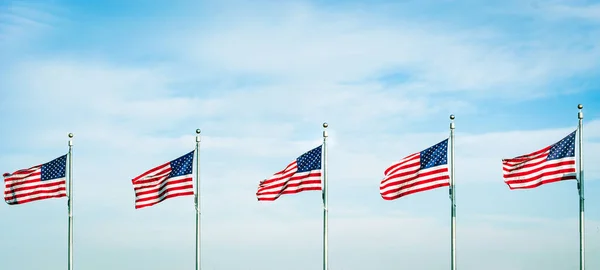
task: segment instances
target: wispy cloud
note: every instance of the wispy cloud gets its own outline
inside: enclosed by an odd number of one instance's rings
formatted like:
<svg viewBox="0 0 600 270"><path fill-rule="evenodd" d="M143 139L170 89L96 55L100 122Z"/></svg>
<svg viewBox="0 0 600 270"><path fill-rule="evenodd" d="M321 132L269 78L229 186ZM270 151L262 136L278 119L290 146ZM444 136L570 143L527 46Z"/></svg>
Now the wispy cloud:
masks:
<svg viewBox="0 0 600 270"><path fill-rule="evenodd" d="M427 147L448 137L448 113L458 114L456 151L460 219L459 234L460 266L465 269L492 269L490 263L505 269L528 269L534 266L549 269L572 269L577 261L576 219L561 220L576 206L574 181L527 192L511 192L502 182L501 159L530 152L556 142L574 129L576 122L562 118L545 123L548 111L557 109L544 102L574 96L586 105L585 134L585 164L600 163L600 126L594 98L583 92L577 79L597 72L600 55L593 32L586 38L570 32L507 31L500 23L474 26L427 15L427 21L396 15L398 4L318 4L282 2L274 3L236 1L236 5L216 3L186 10L208 14L150 22L142 16L134 27L127 18L96 19L95 23L121 26L114 33L95 36L94 27L79 26L102 43L62 52L33 51L0 63L1 92L0 109L3 125L12 127L0 143L2 171L40 163L66 151L66 133L75 132L76 235L81 264L90 269L156 269L167 260L173 269L191 266L193 254L193 198L177 198L143 211L134 210L131 177L193 149L195 128L202 128L201 164L204 267L208 269L280 269L276 262L287 263L288 269L306 269L320 265L321 194L314 191L283 198L273 203L258 203L254 195L259 181L282 169L298 155L321 142L321 122L329 122L331 261L334 269L395 269L400 253L403 267L431 269L447 267L448 261L431 259L448 257L447 188L393 202L382 201L377 190L384 169L396 160ZM16 208L0 207L3 226L20 229L7 241L16 245L1 252L12 257L24 250L35 252L52 249L64 236L48 229L64 226L64 199ZM24 6L0 6L0 37L36 36L44 26L69 37L69 28L52 27L59 7ZM589 195L588 252L600 251L594 197ZM530 106L533 100L547 106L526 116L510 111L507 100ZM597 189L600 170L591 165L585 168L592 192ZM15 240L22 236L34 241L47 234L50 242L32 248ZM500 112L510 120L492 125L479 115L485 111L490 116ZM43 231L22 226L23 222L46 225ZM541 119L536 128L513 124ZM97 262L99 252L119 262ZM535 209L550 200L556 207ZM588 265L600 265L597 259L591 258ZM503 216L512 210L516 216ZM115 33L128 33L117 38Z"/></svg>
<svg viewBox="0 0 600 270"><path fill-rule="evenodd" d="M551 17L563 19L578 19L595 23L600 22L600 4L594 3L578 3L578 1L556 1L556 3L545 5L544 9Z"/></svg>
<svg viewBox="0 0 600 270"><path fill-rule="evenodd" d="M385 17L367 11L345 10L338 12L330 10L322 11L310 5L280 5L276 15L256 11L250 7L253 21L243 24L216 24L210 31L195 35L196 30L190 30L182 43L179 38L167 39L177 51L186 51L185 58L199 63L208 64L216 70L230 74L249 74L268 75L296 82L306 80L316 81L351 82L375 79L382 75L401 72L409 74L409 87L401 87L393 90L416 94L464 91L482 92L489 96L497 97L500 89L505 97L521 98L550 94L545 86L558 79L568 78L571 74L589 71L595 66L600 55L598 48L579 49L563 43L539 43L532 39L514 39L511 34L489 27L471 30L433 22L425 23Z"/></svg>
<svg viewBox="0 0 600 270"><path fill-rule="evenodd" d="M45 4L34 3L27 1L16 1L11 0L0 4L0 45L3 45L20 41L24 41L30 38L53 29L53 24L60 21L60 17L55 14L58 10L49 5Z"/></svg>

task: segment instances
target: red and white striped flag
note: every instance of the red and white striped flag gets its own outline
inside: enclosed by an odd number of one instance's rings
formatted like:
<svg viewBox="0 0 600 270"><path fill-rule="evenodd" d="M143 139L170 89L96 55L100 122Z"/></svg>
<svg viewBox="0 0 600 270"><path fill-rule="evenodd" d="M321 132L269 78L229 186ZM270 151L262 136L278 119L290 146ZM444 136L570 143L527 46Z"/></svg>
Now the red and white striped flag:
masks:
<svg viewBox="0 0 600 270"><path fill-rule="evenodd" d="M133 179L132 180L135 193L135 209L151 206L161 202L167 199L182 196L194 195L192 174L193 168L193 157L194 151L185 155L149 170Z"/></svg>
<svg viewBox="0 0 600 270"><path fill-rule="evenodd" d="M321 161L322 163L321 153L322 145L305 153L292 162L283 170L274 174L271 178L261 181L258 188L256 195L259 201L273 201L285 194L293 194L310 190L322 190L321 181Z"/></svg>
<svg viewBox="0 0 600 270"><path fill-rule="evenodd" d="M448 139L439 143L420 152L412 154L393 164L385 170L384 177L381 181L380 188L380 193L383 199L388 200L393 200L407 195L440 187L449 186L449 178L447 160L447 153Z"/></svg>
<svg viewBox="0 0 600 270"><path fill-rule="evenodd" d="M67 155L64 155L49 162L26 169L19 170L11 174L6 172L4 175L5 189L4 196L6 203L10 205L23 204L29 202L46 199L66 197L66 163Z"/></svg>
<svg viewBox="0 0 600 270"><path fill-rule="evenodd" d="M529 154L502 160L503 168L503 177L506 184L512 189L523 189L534 188L544 184L566 180L576 180L575 145L575 140L576 130L560 141L554 144Z"/></svg>

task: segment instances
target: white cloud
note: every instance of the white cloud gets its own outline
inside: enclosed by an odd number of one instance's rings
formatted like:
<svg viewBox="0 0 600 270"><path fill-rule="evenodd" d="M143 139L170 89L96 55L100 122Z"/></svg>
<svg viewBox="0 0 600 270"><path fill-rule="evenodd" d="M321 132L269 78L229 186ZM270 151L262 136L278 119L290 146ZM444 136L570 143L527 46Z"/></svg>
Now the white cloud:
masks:
<svg viewBox="0 0 600 270"><path fill-rule="evenodd" d="M600 22L600 4L592 4L594 3L586 4L578 4L577 2L569 1L555 1L558 3L554 3L547 5L543 5L543 10L550 16L555 18L566 19L580 19L589 21L594 22Z"/></svg>
<svg viewBox="0 0 600 270"><path fill-rule="evenodd" d="M22 42L28 41L37 36L46 32L53 30L55 24L60 23L63 19L60 18L61 10L50 4L43 4L24 1L17 1L9 0L5 3L0 3L0 48L5 47L2 45L17 44L22 44Z"/></svg>
<svg viewBox="0 0 600 270"><path fill-rule="evenodd" d="M12 93L15 108L34 111L39 107L46 117L67 118L64 123L39 122L45 136L40 137L35 134L23 134L19 140L33 140L29 147L40 147L50 144L64 145L66 132L74 132L78 156L94 159L91 150L133 157L144 155L149 162L139 161L139 169L192 150L194 146L194 130L199 126L202 130L203 161L215 162L221 158L229 159L230 166L239 166L245 158L253 157L251 164L266 164L278 157L284 160L273 163L264 177L282 168L297 156L322 142L319 124L326 119L330 124L330 154L329 159L333 181L356 187L378 182L385 168L400 158L424 149L446 138L449 131L430 133L400 131L396 134L382 131L388 118L409 119L427 115L418 108L428 106L430 114L449 109L426 98L404 99L405 94L382 91L376 87L354 86L338 86L322 93L307 89L307 96L301 87L288 89L287 93L268 87L264 90L250 89L246 92L220 93L207 99L168 95L171 81L158 69L130 68L101 64L88 66L79 62L44 62L23 64L15 74L15 87L23 90ZM457 175L462 183L486 181L501 181L500 164L502 158L524 154L554 143L573 130L569 128L472 134L457 131ZM597 120L586 118L585 133L585 164L593 164L598 161L600 129ZM587 180L599 179L600 171L589 165L586 169ZM104 161L118 166L119 162L108 159L101 155ZM26 74L35 76L37 80L27 80ZM139 89L145 89L141 98L135 98L140 94ZM38 121L38 116L24 121ZM37 96L34 101L28 96ZM127 174L136 174L133 169ZM370 132L370 128L381 132ZM320 95L322 99L312 97Z"/></svg>
<svg viewBox="0 0 600 270"><path fill-rule="evenodd" d="M267 16L251 8L245 15L253 19L243 24L220 23L219 19L211 30L196 34L196 30L189 30L190 37L181 42L179 38L169 39L173 47L188 52L185 57L203 65L209 65L215 70L229 74L271 75L296 82L309 80L319 82L324 80L338 82L357 81L380 76L389 72L399 72L408 73L409 80L414 83L404 89L396 89L410 94L469 90L495 96L502 90L502 97L526 98L549 94L546 90L537 89L553 80L570 74L589 71L595 66L600 55L597 49L577 49L557 43L540 43L524 39L511 39L510 35L494 29L474 30L459 29L435 23L414 23L396 18L389 19L364 11L320 11L311 6L282 5L276 14Z"/></svg>
<svg viewBox="0 0 600 270"><path fill-rule="evenodd" d="M281 269L275 262L287 263L288 270L319 267L320 257L321 204L319 192L299 194L270 204L257 203L254 195L259 181L279 170L303 152L321 143L321 122L330 122L331 244L331 269L395 269L399 264L408 268L446 268L449 242L447 214L419 212L420 202L434 209L435 204L416 198L403 204L374 205L383 170L393 162L409 154L426 148L448 137L447 125L438 132L413 131L411 124L460 111L467 117L477 112L472 101L500 95L499 88L518 93L526 86L544 86L563 74L584 73L597 64L598 52L534 43L536 50L522 52L519 48L528 41L511 43L503 33L490 29L467 31L437 24L420 25L350 12L322 12L311 6L292 7L265 18L260 11L250 23L229 22L200 33L197 28L162 37L164 49L178 48L174 62L126 66L114 60L87 55L61 55L17 63L11 66L7 106L19 118L13 126L16 131L36 127L36 132L8 133L1 143L12 152L0 157L1 165L15 169L40 162L41 155L66 150L66 132L75 132L75 157L77 237L79 254L111 253L113 248L131 256L123 256L121 267L152 269L173 255L173 269L189 267L193 262L193 210L191 197L174 199L146 210L134 210L131 177L194 148L194 129L202 128L202 191L205 264L221 270L248 267ZM519 219L515 227L503 217L461 216L459 223L459 266L463 269L491 269L490 262L500 269L574 268L577 255L575 221ZM558 141L573 129L556 127L541 130L469 133L457 131L457 175L464 186L501 181L500 158L523 154ZM600 121L586 118L585 153L587 180L600 180L600 170L592 166L600 161ZM589 219L588 255L600 251L597 219ZM24 211L1 208L7 228L18 228ZM372 80L392 72L408 76L408 82L390 86ZM190 72L204 79L213 75L225 83L213 89L190 78ZM250 86L237 83L240 77L255 76L266 79ZM138 249L164 252L163 256L148 256L144 267ZM19 209L44 212L45 203ZM470 90L448 98L443 91ZM91 260L80 260L83 268L94 270ZM546 90L528 92L528 98L546 94ZM588 257L590 268L600 265L598 259ZM13 145L23 145L15 155ZM387 211L395 207L405 211Z"/></svg>

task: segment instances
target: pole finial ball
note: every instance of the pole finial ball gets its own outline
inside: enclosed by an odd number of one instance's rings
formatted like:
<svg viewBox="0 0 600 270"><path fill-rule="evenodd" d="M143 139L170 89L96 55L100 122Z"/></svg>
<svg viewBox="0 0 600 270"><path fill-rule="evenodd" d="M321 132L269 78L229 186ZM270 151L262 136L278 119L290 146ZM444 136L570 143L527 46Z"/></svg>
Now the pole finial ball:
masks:
<svg viewBox="0 0 600 270"><path fill-rule="evenodd" d="M196 133L199 134L201 133L201 130L200 129L196 129Z"/></svg>
<svg viewBox="0 0 600 270"><path fill-rule="evenodd" d="M581 109L579 110L583 109L583 105L582 104L578 104L578 109Z"/></svg>
<svg viewBox="0 0 600 270"><path fill-rule="evenodd" d="M73 138L74 137L73 133L69 133L68 136L69 138Z"/></svg>
<svg viewBox="0 0 600 270"><path fill-rule="evenodd" d="M328 123L324 122L323 125L324 128L327 128L328 127Z"/></svg>
<svg viewBox="0 0 600 270"><path fill-rule="evenodd" d="M455 115L453 114L451 114L450 117L451 120L454 120L455 119Z"/></svg>

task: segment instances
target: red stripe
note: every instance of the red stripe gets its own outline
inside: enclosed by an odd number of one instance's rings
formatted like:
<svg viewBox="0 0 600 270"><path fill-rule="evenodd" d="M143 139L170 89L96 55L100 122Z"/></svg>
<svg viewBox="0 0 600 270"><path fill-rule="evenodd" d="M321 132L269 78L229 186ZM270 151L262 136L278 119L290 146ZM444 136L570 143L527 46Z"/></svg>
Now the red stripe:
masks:
<svg viewBox="0 0 600 270"><path fill-rule="evenodd" d="M310 185L321 184L321 180L312 180L308 181L304 181L297 183L292 183L288 184L287 181L282 187L282 188L276 191L268 191L258 192L257 195L265 195L284 194L288 194L284 192L300 190L301 191L306 189L307 188L317 188L318 190L322 190L322 188L320 187L303 187L298 189L288 190L288 188L299 187L307 185ZM298 192L293 192L296 193Z"/></svg>
<svg viewBox="0 0 600 270"><path fill-rule="evenodd" d="M8 188L18 185L19 185L36 182L40 182L41 180L41 171L39 170L36 172L25 175L17 177L13 177L13 176L5 178L5 186ZM33 178L28 180L23 180L26 178Z"/></svg>
<svg viewBox="0 0 600 270"><path fill-rule="evenodd" d="M396 170L393 172L401 170L405 172L395 174L387 175L385 177L381 182L382 186L387 184L393 180L398 178L407 177L405 176L416 174L420 169L420 165L418 162L416 165L404 166L398 170ZM411 179L415 179L419 175L417 174Z"/></svg>
<svg viewBox="0 0 600 270"><path fill-rule="evenodd" d="M541 157L537 157L534 159L528 160L524 162L518 163L514 163L513 165L509 165L509 162L503 162L503 170L504 172L508 172L517 170L521 170L538 166L547 162L549 161L547 159L546 161L547 155L547 154ZM539 159L539 161L535 161L535 159ZM510 168L506 168L507 165Z"/></svg>
<svg viewBox="0 0 600 270"><path fill-rule="evenodd" d="M285 194L295 194L303 191L318 190L322 190L322 186L316 187L308 187L307 185L321 184L322 180L322 175L320 170L298 173L296 166L296 162L294 161L283 170L274 174L272 178L262 181L259 185L256 195L259 201L273 201ZM278 177L274 177L278 174L281 174L285 172L285 175ZM317 180L307 180L316 177L320 178ZM277 181L283 181L279 183L273 183ZM265 190L276 189L272 191L267 191ZM291 189L291 188L301 187L297 189ZM304 175L296 175L298 174L306 174ZM293 181L295 183L289 183Z"/></svg>
<svg viewBox="0 0 600 270"><path fill-rule="evenodd" d="M49 183L42 182L38 181L33 181L39 183L38 185L22 187L13 188L9 188L9 191L6 191L6 188L4 194L9 194L22 191L30 190L34 190L40 188L50 187L55 186L62 185L66 184L66 181L57 182Z"/></svg>
<svg viewBox="0 0 600 270"><path fill-rule="evenodd" d="M511 190L520 189L529 189L538 187L545 184L551 183L568 180L575 180L578 178L574 175L557 175L557 177L555 178L548 179L537 182L535 182L530 185L519 187L518 187L511 186L517 183L507 183L507 184Z"/></svg>
<svg viewBox="0 0 600 270"><path fill-rule="evenodd" d="M193 181L192 176L181 179L165 178L160 182L155 185L151 185L145 186L134 187L136 194L141 195L158 192L163 189L167 186L172 185L188 182L191 184Z"/></svg>
<svg viewBox="0 0 600 270"><path fill-rule="evenodd" d="M11 195L5 195L5 201L9 204L22 204L27 202L39 200L38 198L58 198L66 196L66 187L59 187L54 189L48 190L37 190L29 193L19 194L15 196ZM57 192L62 192L59 194L50 196L42 194L48 194L55 193ZM16 199L17 203L10 203ZM31 197L33 198L22 199L26 197Z"/></svg>
<svg viewBox="0 0 600 270"><path fill-rule="evenodd" d="M19 199L20 198L25 197L42 194L48 193L52 193L65 190L65 187L56 187L56 188L45 190L34 190L30 192L26 193L16 194L18 195L12 195L14 194L13 192L5 193L5 199L10 199L15 198Z"/></svg>
<svg viewBox="0 0 600 270"><path fill-rule="evenodd" d="M61 193L61 194L50 196L42 196L26 199L28 200L19 200L18 198L16 202L6 202L10 205L14 205L27 203L31 202L45 199L58 198L66 197L66 193ZM67 191L63 189L65 192Z"/></svg>
<svg viewBox="0 0 600 270"><path fill-rule="evenodd" d="M386 191L381 193L382 196L385 195L392 193L402 192L403 190L407 190L411 188L416 186L434 182L442 180L449 180L449 176L444 175L446 176L441 176L425 180L417 181L414 182L407 185L397 187L397 188ZM386 188L381 188L380 191L384 191L382 190ZM416 179L411 179L414 180L419 178L414 178ZM406 181L402 183L409 182L407 181ZM449 185L449 184L450 183L446 184Z"/></svg>
<svg viewBox="0 0 600 270"><path fill-rule="evenodd" d="M156 193L154 196L142 198L136 198L136 203L138 204L142 204L147 201L155 200L161 198L163 198L163 196L167 196L171 195L168 193L175 191L184 190L192 190L194 186L190 185L185 185L187 186L175 187L169 187L161 192L160 193ZM191 191L191 192L193 196L193 191Z"/></svg>
<svg viewBox="0 0 600 270"><path fill-rule="evenodd" d="M261 186L265 186L270 184L274 182L280 181L280 180L288 178L294 175L297 171L297 164L295 160L294 162L290 163L285 169L276 173L270 178L265 180L260 183ZM276 175L281 175L277 178Z"/></svg>
<svg viewBox="0 0 600 270"><path fill-rule="evenodd" d="M187 196L194 195L194 192L192 191L188 192L182 193L169 194L165 196L159 200L153 203L149 204L141 205L137 205L136 203L135 208L138 209L143 208L155 205L167 199L174 198L174 197Z"/></svg>
<svg viewBox="0 0 600 270"><path fill-rule="evenodd" d="M150 176L159 174L160 173L156 172L164 169L168 166L169 171L170 169L170 162L166 162L168 163L163 164L149 170L138 176L133 179L132 178L132 183L135 184L137 184L139 179L143 178L147 176Z"/></svg>
<svg viewBox="0 0 600 270"><path fill-rule="evenodd" d="M565 169L548 172L545 172L537 176L523 179L513 180L508 180L504 182L510 185L526 183L536 181L534 180L539 179L545 177L560 177L558 178L566 177L570 177L570 175L565 175L568 174L574 173L577 171L573 168L568 168L570 169ZM545 181L547 180L543 180L541 181Z"/></svg>
<svg viewBox="0 0 600 270"><path fill-rule="evenodd" d="M508 165L512 165L524 162L528 160L539 158L540 156L547 155L545 152L549 151L551 147L552 146L548 146L544 148L531 153L512 158L503 159L503 163L505 163Z"/></svg>
<svg viewBox="0 0 600 270"><path fill-rule="evenodd" d="M538 178L544 175L546 175L550 172L546 172L539 175L535 175L541 171L549 169L561 167L562 166L575 165L575 161L573 160L566 160L568 161L563 161L556 163L550 164L546 164L536 169L523 172L505 173L504 176L505 179L509 178L518 177L529 177ZM568 169L563 169L558 171L572 170L575 171L575 168L570 168ZM563 173L570 173L570 171L567 171ZM508 180L511 181L515 181L513 180Z"/></svg>
<svg viewBox="0 0 600 270"><path fill-rule="evenodd" d="M419 189L415 189L404 193L401 193L395 196L389 197L384 197L382 196L383 199L388 200L392 200L396 199L412 194L424 191L430 190L441 187L449 186L449 183L443 183L435 185L424 187Z"/></svg>
<svg viewBox="0 0 600 270"><path fill-rule="evenodd" d="M446 172L448 172L448 169L446 167L424 172L419 169L417 166L414 170L409 172L397 175L393 175L386 179L386 181L382 181L383 185L384 186L380 186L380 189L384 189L392 185L396 185L408 182L413 181L420 178L424 178L428 176ZM413 174L414 174L414 176L410 178L405 179L398 181L391 181L391 180L406 176ZM435 178L430 180L424 180L429 182L433 181L436 181ZM449 176L445 176L448 177L449 179Z"/></svg>
<svg viewBox="0 0 600 270"><path fill-rule="evenodd" d="M261 191L266 189L281 188L287 185L288 185L288 183L292 181L296 181L308 178L317 177L321 177L321 173L319 172L312 172L307 175L301 175L299 176L294 174L290 176L289 177L286 181L275 184L269 185L270 186L261 185L261 186L258 190L258 192L262 192ZM299 183L308 183L302 181ZM316 181L314 180L310 180L309 182L312 181ZM320 182L320 180L317 181Z"/></svg>
<svg viewBox="0 0 600 270"><path fill-rule="evenodd" d="M146 192L136 192L136 202L141 202L158 198L167 193L170 191L189 189L192 190L193 186L192 182L190 177L190 179L185 179L181 181L172 182L168 182L165 186L160 189L158 189ZM188 183L190 184L181 186L175 187L173 186L180 183L186 183L184 182L190 182ZM150 195L148 194L153 194L153 196L141 198L137 198L138 197L140 197L144 195Z"/></svg>
<svg viewBox="0 0 600 270"><path fill-rule="evenodd" d="M394 164L389 167L384 171L384 175L387 176L396 174L396 172L403 170L404 170L415 167L420 169L420 155L418 154L413 157L409 158L408 157L399 162Z"/></svg>

